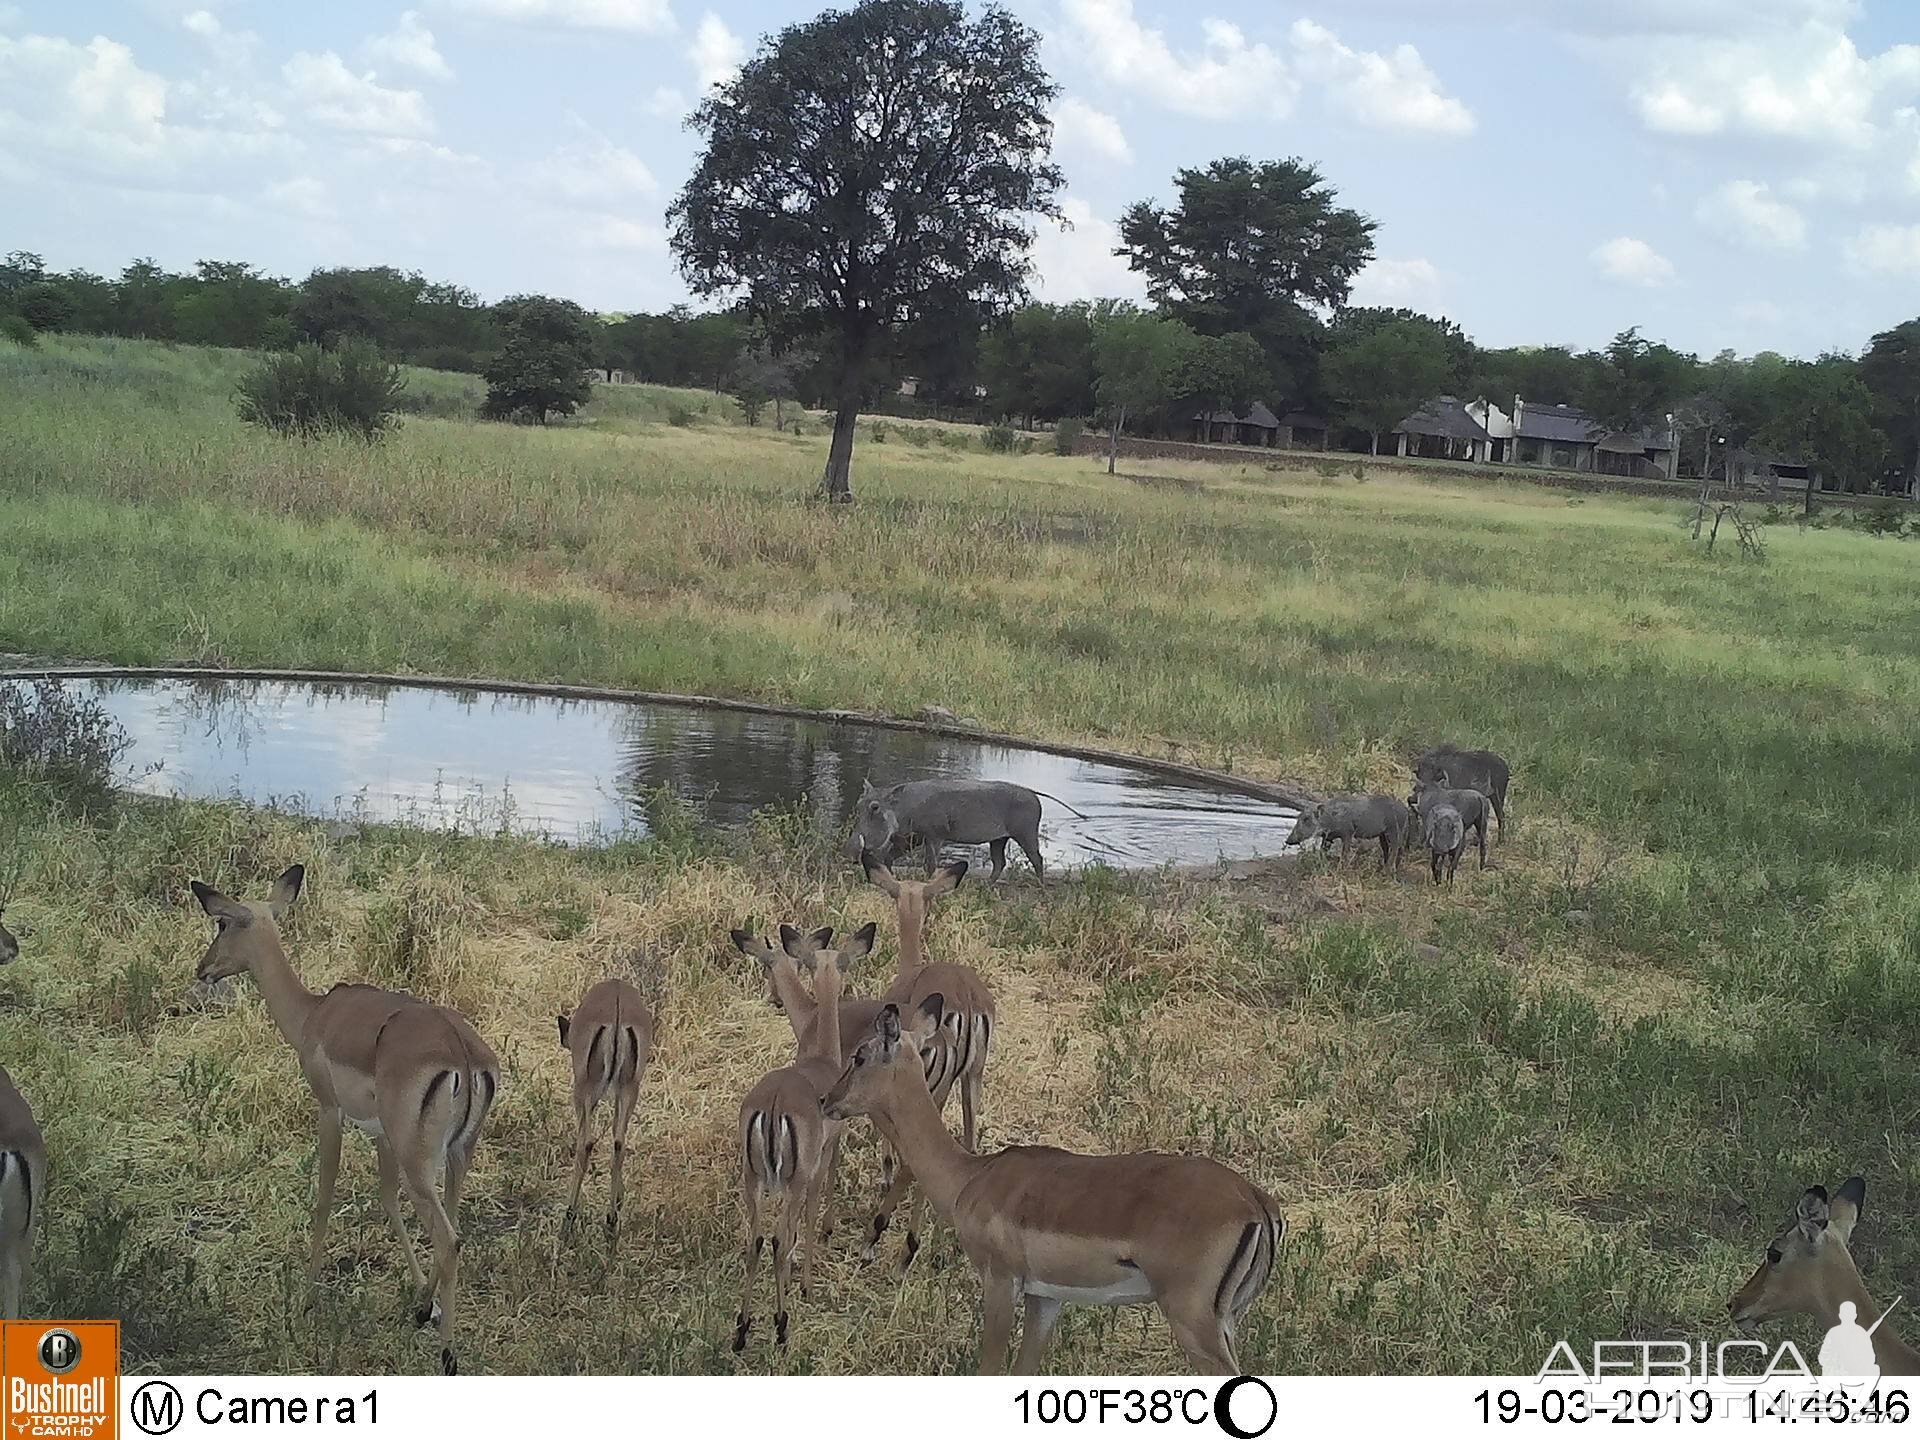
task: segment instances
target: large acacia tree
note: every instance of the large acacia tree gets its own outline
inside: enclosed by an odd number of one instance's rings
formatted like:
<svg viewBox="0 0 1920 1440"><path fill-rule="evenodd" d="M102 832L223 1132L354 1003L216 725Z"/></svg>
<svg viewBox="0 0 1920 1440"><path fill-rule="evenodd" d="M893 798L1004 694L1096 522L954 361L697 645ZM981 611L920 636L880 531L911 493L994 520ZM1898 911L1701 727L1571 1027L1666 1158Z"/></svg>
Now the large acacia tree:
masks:
<svg viewBox="0 0 1920 1440"><path fill-rule="evenodd" d="M673 245L687 280L701 294L743 294L750 311L783 344L805 341L829 363L836 416L822 490L831 498L850 499L849 474L856 416L905 328L928 316L993 313L1024 295L1033 216L1056 216L1060 172L1050 162L1051 129L1046 110L1057 91L1040 65L1038 36L1006 11L991 6L975 21L947 0L870 0L785 29L699 107L688 124L707 139L704 155L670 212Z"/></svg>

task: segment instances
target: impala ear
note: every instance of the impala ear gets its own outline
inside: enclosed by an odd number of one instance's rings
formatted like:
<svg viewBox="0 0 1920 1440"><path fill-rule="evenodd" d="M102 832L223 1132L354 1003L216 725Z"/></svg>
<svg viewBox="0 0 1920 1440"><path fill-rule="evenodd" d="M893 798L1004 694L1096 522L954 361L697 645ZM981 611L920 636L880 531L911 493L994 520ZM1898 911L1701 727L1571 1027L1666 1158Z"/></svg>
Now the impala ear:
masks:
<svg viewBox="0 0 1920 1440"><path fill-rule="evenodd" d="M774 953L771 944L762 937L740 929L736 928L729 931L731 941L741 953L765 963L769 961Z"/></svg>
<svg viewBox="0 0 1920 1440"><path fill-rule="evenodd" d="M1848 1242L1864 1202L1866 1185L1863 1177L1856 1175L1847 1179L1833 1195L1829 1208L1829 1226L1844 1242Z"/></svg>
<svg viewBox="0 0 1920 1440"><path fill-rule="evenodd" d="M229 897L196 879L190 882L190 888L207 914L215 918L243 923L252 917L245 907Z"/></svg>
<svg viewBox="0 0 1920 1440"><path fill-rule="evenodd" d="M878 924L870 922L846 940L840 951L840 962L843 969L869 955L873 948Z"/></svg>
<svg viewBox="0 0 1920 1440"><path fill-rule="evenodd" d="M829 926L817 929L805 938L812 949L818 950L830 947L834 937L834 928Z"/></svg>
<svg viewBox="0 0 1920 1440"><path fill-rule="evenodd" d="M899 883L887 865L864 844L860 856L862 866L868 880L892 898L898 899L901 892Z"/></svg>
<svg viewBox="0 0 1920 1440"><path fill-rule="evenodd" d="M566 1015L557 1015L558 1031L560 1045L564 1048L568 1046L570 1027L570 1018Z"/></svg>
<svg viewBox="0 0 1920 1440"><path fill-rule="evenodd" d="M283 918L301 892L304 882L304 865L296 863L283 872L276 881L269 896L269 907L276 921Z"/></svg>
<svg viewBox="0 0 1920 1440"><path fill-rule="evenodd" d="M788 956L797 960L803 957L805 945L805 937L791 924L782 923L779 928L781 947Z"/></svg>
<svg viewBox="0 0 1920 1440"><path fill-rule="evenodd" d="M1796 1224L1803 1237L1810 1242L1817 1242L1830 1221L1830 1209L1828 1193L1822 1186L1812 1186L1803 1194L1796 1209Z"/></svg>
<svg viewBox="0 0 1920 1440"><path fill-rule="evenodd" d="M901 1035L899 1010L897 1005L890 1003L883 1007L875 1023L875 1033L881 1041L885 1056L890 1059L900 1041Z"/></svg>
<svg viewBox="0 0 1920 1440"><path fill-rule="evenodd" d="M944 995L940 992L935 992L925 997L918 1009L915 1035L923 1039L938 1031L944 1017Z"/></svg>
<svg viewBox="0 0 1920 1440"><path fill-rule="evenodd" d="M968 871L968 862L963 859L949 862L941 867L927 884L926 893L929 898L946 894L957 888Z"/></svg>

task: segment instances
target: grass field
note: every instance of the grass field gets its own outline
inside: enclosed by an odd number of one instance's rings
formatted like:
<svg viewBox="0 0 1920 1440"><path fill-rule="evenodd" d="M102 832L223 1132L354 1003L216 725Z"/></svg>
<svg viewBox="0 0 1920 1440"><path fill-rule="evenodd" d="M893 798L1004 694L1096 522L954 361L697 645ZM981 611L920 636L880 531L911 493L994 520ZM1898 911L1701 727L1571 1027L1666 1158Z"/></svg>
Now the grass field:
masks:
<svg viewBox="0 0 1920 1440"><path fill-rule="evenodd" d="M623 387L545 431L453 419L470 379L418 375L424 406L386 446L284 443L241 426L227 397L244 357L99 340L0 350L0 650L69 657L472 674L674 689L904 714L938 702L999 729L1117 746L1330 788L1403 787L1407 755L1443 736L1500 749L1514 761L1514 830L1450 896L1361 867L963 888L936 921L935 953L977 965L1003 1000L985 1110L988 1141L1205 1149L1280 1197L1296 1230L1241 1343L1244 1362L1277 1370L1533 1371L1554 1339L1723 1335L1725 1299L1801 1188L1865 1172L1871 1188L1854 1251L1883 1301L1920 1284L1911 1078L1920 1044L1919 550L1855 533L1773 527L1762 566L1690 544L1675 505L1462 481L1153 461L1112 479L1092 459L1004 455L860 430L853 508L810 503L826 436L741 428L724 398ZM791 1043L725 934L741 921L855 924L885 913L818 836L777 815L741 838L674 816L653 841L581 852L385 829L339 839L310 822L233 807L138 803L83 814L0 778L29 861L13 908L25 954L0 980L0 1055L41 1112L57 1171L36 1304L56 1314L117 1307L137 1361L155 1368L431 1369L435 1349L404 1328L401 1262L377 1206L369 1147L350 1139L332 1245L343 1267L310 1311L300 1277L312 1167L310 1108L293 1062L251 995L232 1013L170 1013L209 932L185 885L194 876L255 896L291 860L311 866L289 945L310 981L374 978L459 1004L502 1053L507 1083L466 1200L464 1360L489 1370L960 1369L971 1360L979 1291L948 1237L901 1277L834 1240L824 1297L796 1309L791 1349L726 1353L739 1266L730 1135L739 1096ZM572 1137L553 1019L591 978L627 966L664 996L663 1034L640 1107L623 1245L558 1238ZM1177 1364L1152 1312L1070 1312L1052 1366L1078 1372ZM878 1167L863 1146L839 1212L854 1227Z"/></svg>

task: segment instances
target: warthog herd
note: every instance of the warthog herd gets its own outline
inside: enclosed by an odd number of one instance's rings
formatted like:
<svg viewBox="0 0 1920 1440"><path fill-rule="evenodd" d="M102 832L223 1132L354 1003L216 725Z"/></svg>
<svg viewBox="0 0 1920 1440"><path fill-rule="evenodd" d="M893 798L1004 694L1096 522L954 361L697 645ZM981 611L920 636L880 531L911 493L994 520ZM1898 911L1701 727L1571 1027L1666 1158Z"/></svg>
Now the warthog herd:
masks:
<svg viewBox="0 0 1920 1440"><path fill-rule="evenodd" d="M1433 882L1451 884L1469 835L1476 838L1482 870L1487 866L1487 827L1490 814L1502 834L1510 768L1506 760L1493 752L1444 745L1423 753L1414 761L1412 793L1405 802L1386 794L1336 795L1311 806L1301 814L1286 839L1290 846L1317 839L1328 849L1339 840L1343 859L1349 858L1356 842L1378 841L1382 869L1397 871L1414 836L1429 849Z"/></svg>

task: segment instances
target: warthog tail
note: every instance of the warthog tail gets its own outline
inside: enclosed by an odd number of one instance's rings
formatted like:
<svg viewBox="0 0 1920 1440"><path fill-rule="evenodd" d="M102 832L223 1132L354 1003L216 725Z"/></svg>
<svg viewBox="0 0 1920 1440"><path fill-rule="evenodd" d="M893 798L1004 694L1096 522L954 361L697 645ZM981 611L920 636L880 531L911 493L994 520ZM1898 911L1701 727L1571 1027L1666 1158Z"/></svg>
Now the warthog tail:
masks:
<svg viewBox="0 0 1920 1440"><path fill-rule="evenodd" d="M1078 818L1084 819L1089 818L1074 807L1058 797L1046 792L1036 790L1032 793L1053 801L1069 811Z"/></svg>

